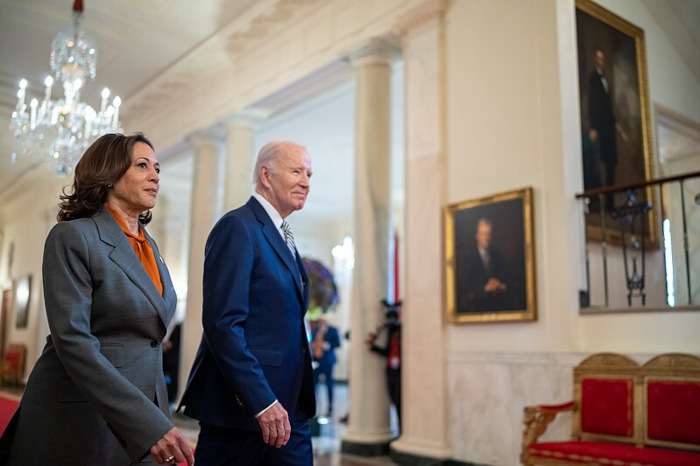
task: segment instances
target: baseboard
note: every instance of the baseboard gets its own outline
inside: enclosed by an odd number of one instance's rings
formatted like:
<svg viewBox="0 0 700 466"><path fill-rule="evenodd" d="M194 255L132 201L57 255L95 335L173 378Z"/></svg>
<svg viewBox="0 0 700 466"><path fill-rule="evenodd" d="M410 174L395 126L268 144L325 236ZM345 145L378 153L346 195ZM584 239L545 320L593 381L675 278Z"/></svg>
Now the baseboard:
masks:
<svg viewBox="0 0 700 466"><path fill-rule="evenodd" d="M341 443L341 453L366 457L385 456L390 454L389 442L371 443L364 443L342 440Z"/></svg>
<svg viewBox="0 0 700 466"><path fill-rule="evenodd" d="M486 466L473 463L463 462L451 459L442 459L425 457L396 451L394 449L390 449L390 457L393 462L400 465L411 466Z"/></svg>

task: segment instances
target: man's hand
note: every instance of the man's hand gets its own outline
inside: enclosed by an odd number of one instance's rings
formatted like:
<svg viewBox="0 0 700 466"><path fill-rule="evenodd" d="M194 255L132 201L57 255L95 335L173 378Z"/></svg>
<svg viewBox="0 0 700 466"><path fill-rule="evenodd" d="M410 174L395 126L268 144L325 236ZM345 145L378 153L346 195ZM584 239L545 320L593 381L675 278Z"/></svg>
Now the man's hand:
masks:
<svg viewBox="0 0 700 466"><path fill-rule="evenodd" d="M373 332L368 332L365 339L366 344L371 345L373 344L376 339L377 335Z"/></svg>
<svg viewBox="0 0 700 466"><path fill-rule="evenodd" d="M287 412L278 401L273 404L273 405L257 418L257 420L262 430L263 439L264 443L279 448L287 444L290 438L291 432L291 428Z"/></svg>
<svg viewBox="0 0 700 466"><path fill-rule="evenodd" d="M170 431L163 436L150 450L150 454L158 464L178 464L184 461L190 466L194 465L194 458L189 444L183 434L177 427L173 427Z"/></svg>
<svg viewBox="0 0 700 466"><path fill-rule="evenodd" d="M494 277L493 277L489 279L484 288L485 293L486 292L490 292L505 291L506 289L506 285L498 279Z"/></svg>

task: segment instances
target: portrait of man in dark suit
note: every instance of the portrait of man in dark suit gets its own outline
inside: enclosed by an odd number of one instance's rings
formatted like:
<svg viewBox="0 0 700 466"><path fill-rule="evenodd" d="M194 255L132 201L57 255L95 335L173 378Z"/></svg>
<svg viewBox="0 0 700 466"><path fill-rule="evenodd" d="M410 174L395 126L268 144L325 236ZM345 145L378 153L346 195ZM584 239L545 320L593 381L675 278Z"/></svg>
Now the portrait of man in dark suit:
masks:
<svg viewBox="0 0 700 466"><path fill-rule="evenodd" d="M598 142L599 151L605 170L604 185L609 186L615 185L615 170L617 163L616 124L611 97L611 88L605 72L605 54L598 46L594 52L594 69L589 76L588 89L588 110L591 139Z"/></svg>
<svg viewBox="0 0 700 466"><path fill-rule="evenodd" d="M644 31L592 1L576 0L576 25L581 135L581 161L584 192L599 188L617 187L643 182L653 176L654 163L648 86ZM622 192L591 196L586 223L586 234L589 239L597 241L602 240L601 212L611 221L606 222L606 236L609 241L620 243L621 233L616 221L612 221L612 212L628 199ZM654 211L647 218L647 231L652 242L658 228ZM652 193L640 189L636 194L641 202Z"/></svg>
<svg viewBox="0 0 700 466"><path fill-rule="evenodd" d="M643 32L631 24L620 21L608 22L610 15L601 16L603 8L593 4L577 4L577 37L579 72L579 88L581 107L581 122L584 163L584 171L593 169L597 172L593 178L589 176L584 185L585 189L612 186L643 181L645 174L644 126L647 109L640 83L640 75L645 65L638 62L637 48L641 45L634 37ZM587 155L587 151L596 152L592 158Z"/></svg>
<svg viewBox="0 0 700 466"><path fill-rule="evenodd" d="M530 195L528 190L504 194L505 199L494 202L492 198L484 200L466 201L467 207L457 209L454 213L454 243L455 311L457 315L508 313L528 310L526 244L525 233L528 229L525 224L525 212L523 196Z"/></svg>
<svg viewBox="0 0 700 466"><path fill-rule="evenodd" d="M463 268L464 276L464 284L467 289L467 295L468 299L467 308L473 311L491 311L509 309L509 299L510 295L508 269L505 260L499 250L492 247L492 232L493 226L492 221L486 218L480 218L477 223L475 238L475 247L466 255Z"/></svg>

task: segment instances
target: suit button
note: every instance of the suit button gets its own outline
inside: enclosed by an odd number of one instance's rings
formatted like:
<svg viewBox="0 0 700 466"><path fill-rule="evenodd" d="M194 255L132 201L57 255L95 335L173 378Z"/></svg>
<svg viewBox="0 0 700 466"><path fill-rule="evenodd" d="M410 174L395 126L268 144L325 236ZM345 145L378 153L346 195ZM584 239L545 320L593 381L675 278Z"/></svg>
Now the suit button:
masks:
<svg viewBox="0 0 700 466"><path fill-rule="evenodd" d="M307 347L306 346L302 346L301 350L302 354L306 354L307 350Z"/></svg>
<svg viewBox="0 0 700 466"><path fill-rule="evenodd" d="M158 345L158 341L154 339L154 340L151 341L151 346L152 348L156 348Z"/></svg>

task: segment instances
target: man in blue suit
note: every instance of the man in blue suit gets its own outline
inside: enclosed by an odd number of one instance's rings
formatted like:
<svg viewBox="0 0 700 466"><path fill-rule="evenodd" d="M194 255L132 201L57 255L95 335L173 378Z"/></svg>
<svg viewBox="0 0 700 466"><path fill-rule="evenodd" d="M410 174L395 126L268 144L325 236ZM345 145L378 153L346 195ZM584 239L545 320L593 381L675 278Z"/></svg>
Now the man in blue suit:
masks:
<svg viewBox="0 0 700 466"><path fill-rule="evenodd" d="M308 278L285 218L303 207L310 188L311 160L305 148L289 141L274 141L264 146L259 153L254 172L255 193L245 205L224 215L211 232L206 244L203 286L203 336L181 403L185 414L200 421L200 433L195 453L199 465L313 465L313 458L308 419L314 415L316 406L308 341L303 319L308 303Z"/></svg>

